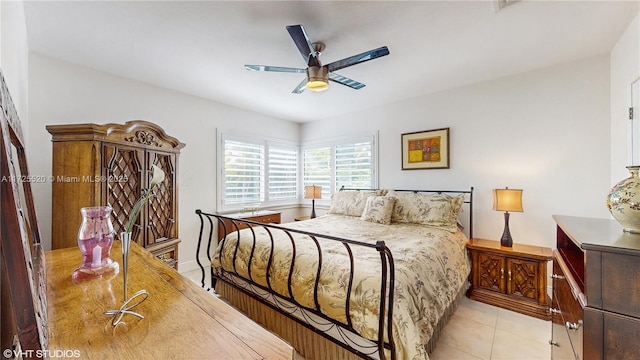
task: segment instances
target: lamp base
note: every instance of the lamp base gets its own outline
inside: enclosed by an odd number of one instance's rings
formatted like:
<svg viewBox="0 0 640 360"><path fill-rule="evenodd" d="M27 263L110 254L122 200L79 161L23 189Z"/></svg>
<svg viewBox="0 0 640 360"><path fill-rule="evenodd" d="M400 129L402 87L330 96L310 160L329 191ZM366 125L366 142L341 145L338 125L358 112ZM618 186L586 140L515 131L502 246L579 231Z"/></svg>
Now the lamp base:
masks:
<svg viewBox="0 0 640 360"><path fill-rule="evenodd" d="M510 232L509 227L509 212L505 212L505 225L503 233L501 239L501 246L506 247L512 247L513 243Z"/></svg>
<svg viewBox="0 0 640 360"><path fill-rule="evenodd" d="M315 208L315 199L312 199L312 211L310 217L312 219L316 217Z"/></svg>

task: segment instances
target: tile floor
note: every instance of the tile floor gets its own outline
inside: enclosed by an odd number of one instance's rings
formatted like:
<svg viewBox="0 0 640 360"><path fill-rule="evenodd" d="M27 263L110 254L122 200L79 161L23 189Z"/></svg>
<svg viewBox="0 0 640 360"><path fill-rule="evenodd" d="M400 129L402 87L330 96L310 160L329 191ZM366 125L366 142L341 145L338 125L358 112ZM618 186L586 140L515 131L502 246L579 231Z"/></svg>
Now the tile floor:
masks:
<svg viewBox="0 0 640 360"><path fill-rule="evenodd" d="M548 342L551 337L551 323L514 312L468 299L464 297L456 311L445 328L436 346L435 351L430 355L431 360L527 360L550 359L550 346ZM182 274L200 284L200 269ZM295 360L303 360L301 356Z"/></svg>

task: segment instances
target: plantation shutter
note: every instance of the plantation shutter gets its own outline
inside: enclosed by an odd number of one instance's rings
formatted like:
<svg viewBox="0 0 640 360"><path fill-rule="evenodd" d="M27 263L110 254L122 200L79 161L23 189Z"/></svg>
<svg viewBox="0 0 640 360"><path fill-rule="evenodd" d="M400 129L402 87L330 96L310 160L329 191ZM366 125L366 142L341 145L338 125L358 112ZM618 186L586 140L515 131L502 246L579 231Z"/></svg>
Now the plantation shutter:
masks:
<svg viewBox="0 0 640 360"><path fill-rule="evenodd" d="M298 150L294 148L290 148L275 146L269 146L268 151L268 200L278 200L297 199L298 175Z"/></svg>
<svg viewBox="0 0 640 360"><path fill-rule="evenodd" d="M322 199L330 199L332 193L331 188L331 182L332 168L331 164L332 160L332 146L324 146L322 147L310 148L304 150L304 186L312 186L310 185L322 186Z"/></svg>
<svg viewBox="0 0 640 360"><path fill-rule="evenodd" d="M236 204L260 202L264 200L264 185L265 149L264 145L255 144L230 140L226 140L224 143L225 166L223 179L224 183L224 204Z"/></svg>
<svg viewBox="0 0 640 360"><path fill-rule="evenodd" d="M335 165L336 187L338 189L343 186L347 188L373 188L374 184L373 161L373 143L371 139L364 141L360 141L347 143L337 144L335 148Z"/></svg>

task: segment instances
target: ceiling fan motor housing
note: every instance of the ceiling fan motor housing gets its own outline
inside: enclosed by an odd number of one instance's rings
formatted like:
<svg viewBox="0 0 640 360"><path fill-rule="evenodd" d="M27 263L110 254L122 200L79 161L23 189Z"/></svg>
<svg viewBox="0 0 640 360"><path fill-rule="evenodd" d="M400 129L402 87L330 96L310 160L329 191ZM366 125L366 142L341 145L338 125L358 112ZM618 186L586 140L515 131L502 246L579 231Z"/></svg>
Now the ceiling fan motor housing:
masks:
<svg viewBox="0 0 640 360"><path fill-rule="evenodd" d="M329 72L327 66L311 66L306 69L307 75L307 89L314 91L325 91L328 87L328 74Z"/></svg>
<svg viewBox="0 0 640 360"><path fill-rule="evenodd" d="M321 42L311 42L302 25L291 25L286 28L307 65L307 69L276 66L254 65L245 65L246 70L298 73L302 73L306 72L307 77L300 82L291 93L298 94L302 93L306 88L317 93L328 89L329 74L332 81L356 90L363 88L365 85L354 80L338 74L335 71L384 56L389 55L389 49L385 46L339 60L335 61L324 66L321 64L319 57L326 45ZM509 1L519 1L517 0L506 0Z"/></svg>

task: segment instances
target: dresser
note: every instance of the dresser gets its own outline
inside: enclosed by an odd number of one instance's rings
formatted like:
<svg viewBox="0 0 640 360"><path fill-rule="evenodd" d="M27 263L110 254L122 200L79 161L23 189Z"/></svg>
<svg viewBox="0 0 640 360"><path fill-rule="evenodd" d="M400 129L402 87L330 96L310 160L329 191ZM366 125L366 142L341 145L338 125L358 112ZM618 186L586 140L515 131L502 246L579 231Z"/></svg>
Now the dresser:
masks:
<svg viewBox="0 0 640 360"><path fill-rule="evenodd" d="M47 310L50 354L63 354L56 357L90 359L293 359L292 347L218 298L210 294L133 242L129 259L128 286L129 296L141 289L149 290L149 297L133 310L143 315L144 319L125 314L124 322L115 327L111 325L112 317L104 314L105 310L118 308L123 302L123 277L121 268L119 274L76 283L71 280L71 274L81 261L81 255L78 249L70 248L53 250L46 253ZM121 241L115 241L112 250L112 258L121 264Z"/></svg>
<svg viewBox="0 0 640 360"><path fill-rule="evenodd" d="M81 222L80 208L84 207L109 205L113 208L112 221L116 234L120 234L125 228L136 201L149 186L151 175L151 165L156 165L165 172L165 180L154 188L154 194L144 206L135 222L132 232L132 239L171 266L177 268L178 255L178 163L180 150L186 145L175 138L167 135L162 128L151 122L137 120L119 124L86 124L50 125L45 128L52 136L52 249L77 247L77 235Z"/></svg>
<svg viewBox="0 0 640 360"><path fill-rule="evenodd" d="M640 272L640 234L631 234L622 231L622 227L614 220L553 215L557 225L556 248L553 253L554 261L553 270L552 335L552 359L637 359L640 352Z"/></svg>
<svg viewBox="0 0 640 360"><path fill-rule="evenodd" d="M281 224L281 212L262 210L262 211L250 212L244 212L224 215L224 216L235 219L239 219L257 222L267 224ZM234 224L232 220L224 220L222 224L218 224L218 239L222 239L230 232L245 228L247 227L246 223L238 223Z"/></svg>

